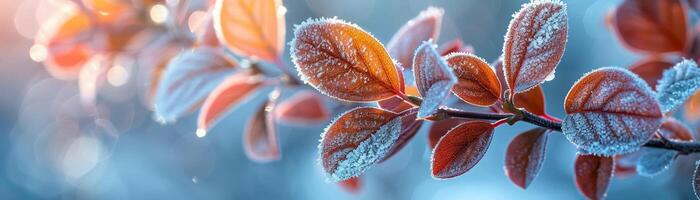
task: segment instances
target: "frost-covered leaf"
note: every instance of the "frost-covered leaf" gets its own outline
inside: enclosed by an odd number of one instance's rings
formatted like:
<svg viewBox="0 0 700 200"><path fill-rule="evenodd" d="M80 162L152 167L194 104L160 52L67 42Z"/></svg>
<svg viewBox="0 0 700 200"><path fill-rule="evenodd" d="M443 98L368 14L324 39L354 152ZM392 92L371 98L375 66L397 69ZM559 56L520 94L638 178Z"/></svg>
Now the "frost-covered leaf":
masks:
<svg viewBox="0 0 700 200"><path fill-rule="evenodd" d="M567 115L563 122L562 131L568 140L574 144L580 151L593 154L610 156L634 151L649 140L659 127L663 115L651 89L646 83L637 76L627 70L619 68L604 67L590 72L576 82L567 95L565 101L565 108Z"/></svg>
<svg viewBox="0 0 700 200"><path fill-rule="evenodd" d="M342 181L338 182L338 185L346 191L347 191L353 194L357 194L360 190L362 186L362 183L361 176L356 176L358 177L353 177L349 179Z"/></svg>
<svg viewBox="0 0 700 200"><path fill-rule="evenodd" d="M437 144L440 139L450 130L466 121L465 119L459 118L449 118L444 120L436 121L432 122L431 126L428 132L428 141L430 149L433 149Z"/></svg>
<svg viewBox="0 0 700 200"><path fill-rule="evenodd" d="M510 180L521 188L526 189L532 181L537 175L541 169L545 156L545 151L548 134L546 134L547 129L541 128L534 128L523 133L515 137L510 143L506 152L505 165L505 171Z"/></svg>
<svg viewBox="0 0 700 200"><path fill-rule="evenodd" d="M515 93L525 92L542 83L553 78L555 70L563 54L567 39L568 22L567 9L565 4L558 0L537 0L523 5L521 10L515 14L511 21L506 35L503 49L504 63L504 71L508 88Z"/></svg>
<svg viewBox="0 0 700 200"><path fill-rule="evenodd" d="M243 146L247 157L253 161L260 162L268 162L278 160L281 156L278 143L275 123L271 113L274 112L276 101L279 95L279 91L275 90L270 95L268 102L260 107L253 117L247 123L243 136Z"/></svg>
<svg viewBox="0 0 700 200"><path fill-rule="evenodd" d="M281 0L217 0L213 12L214 27L219 40L234 52L240 55L274 62L279 59L279 55L284 47L285 33L285 21L284 16L286 12Z"/></svg>
<svg viewBox="0 0 700 200"><path fill-rule="evenodd" d="M400 113L399 117L401 118L401 130L400 134L395 143L390 149L384 158L381 159L380 162L384 162L385 161L394 155L398 152L413 138L420 128L424 121L425 120L417 120L416 116L419 108L414 108Z"/></svg>
<svg viewBox="0 0 700 200"><path fill-rule="evenodd" d="M413 62L413 70L417 88L423 99L423 101L418 112L418 119L426 118L436 113L439 107L449 94L450 90L457 81L456 77L447 63L439 54L436 50L434 45L430 41L426 41L416 50Z"/></svg>
<svg viewBox="0 0 700 200"><path fill-rule="evenodd" d="M297 26L294 32L294 38L290 44L292 59L303 80L325 94L338 99L349 101L366 102L382 100L404 92L404 83L400 72L387 52L379 41L356 25L337 19L324 19L309 20Z"/></svg>
<svg viewBox="0 0 700 200"><path fill-rule="evenodd" d="M43 61L46 68L51 75L57 78L64 79L73 79L77 77L83 65L94 53L90 46L90 38L93 33L93 26L88 15L76 9L72 9L62 12L58 12L42 25L35 42L35 48L40 48L46 52L46 56Z"/></svg>
<svg viewBox="0 0 700 200"><path fill-rule="evenodd" d="M593 155L577 155L574 168L575 172L575 179L577 187L581 193L589 199L601 199L605 196L611 179L613 175L614 163L612 157L601 157Z"/></svg>
<svg viewBox="0 0 700 200"><path fill-rule="evenodd" d="M700 88L700 69L694 61L690 60L683 60L672 68L664 72L663 76L656 87L657 93L657 98L661 107L662 112L665 113L672 111L682 104Z"/></svg>
<svg viewBox="0 0 700 200"><path fill-rule="evenodd" d="M167 122L173 122L178 118L190 111L204 100L205 97L227 77L233 74L234 69L237 65L236 61L229 58L217 49L204 47L184 52L177 56L171 60L162 76L155 95L154 111L156 116L160 121Z"/></svg>
<svg viewBox="0 0 700 200"><path fill-rule="evenodd" d="M424 41L432 40L437 41L440 31L444 12L443 8L429 7L428 8L420 12L419 15L412 19L402 26L399 30L391 39L387 44L387 49L392 58L396 59L403 66L409 67L412 66L413 58L415 49Z"/></svg>
<svg viewBox="0 0 700 200"><path fill-rule="evenodd" d="M338 118L334 120L330 126L326 128L321 137L321 142L319 146L320 157L320 161L328 178L332 181L340 181L355 177L361 174L375 163L384 158L400 136L402 125L402 119L398 114L388 111L376 108L368 107L361 107L349 111L343 114Z"/></svg>
<svg viewBox="0 0 700 200"><path fill-rule="evenodd" d="M639 175L650 177L657 175L665 170L671 165L678 153L676 151L654 148L644 148L638 161L636 167L636 169Z"/></svg>
<svg viewBox="0 0 700 200"><path fill-rule="evenodd" d="M517 108L522 108L534 114L541 116L546 116L545 100L544 93L540 85L538 85L532 89L522 93L516 93L514 99L514 103ZM505 80L505 76L503 72L503 61L501 57L492 64L495 69L496 73L499 78L499 81L501 85L501 92L503 92L507 89Z"/></svg>
<svg viewBox="0 0 700 200"><path fill-rule="evenodd" d="M658 82L662 77L664 70L673 67L674 64L669 60L659 56L651 56L642 60L641 60L629 67L630 71L638 75L650 86L655 90Z"/></svg>
<svg viewBox="0 0 700 200"><path fill-rule="evenodd" d="M226 113L244 101L248 99L248 97L263 85L263 80L259 77L255 76L237 75L237 74L227 78L213 90L205 100L198 117L198 125L197 134L199 137L203 137L208 129L212 127Z"/></svg>
<svg viewBox="0 0 700 200"><path fill-rule="evenodd" d="M309 91L301 91L278 105L275 110L276 120L292 125L306 125L319 123L327 120L329 116L329 112L320 96L316 93Z"/></svg>
<svg viewBox="0 0 700 200"><path fill-rule="evenodd" d="M405 101L399 97L395 96L388 99L382 100L377 102L377 105L381 108L389 110L395 112L399 113L415 107L415 106ZM405 91L406 95L419 96L420 96L418 90L415 86L407 85L405 89Z"/></svg>
<svg viewBox="0 0 700 200"><path fill-rule="evenodd" d="M700 161L696 161L695 166L695 171L694 169L692 184L695 196L698 199L700 199Z"/></svg>
<svg viewBox="0 0 700 200"><path fill-rule="evenodd" d="M480 106L488 106L492 105L500 99L501 95L501 87L498 78L493 70L486 61L479 57L468 53L455 53L448 55L445 59L454 72L458 79L458 82L452 88L453 93L465 102Z"/></svg>
<svg viewBox="0 0 700 200"><path fill-rule="evenodd" d="M431 167L433 178L444 179L455 177L465 173L477 164L485 154L491 141L493 134L493 127L490 123L482 121L468 121L452 129L440 139L433 151L432 157Z"/></svg>
<svg viewBox="0 0 700 200"><path fill-rule="evenodd" d="M472 54L476 52L475 51L474 48L470 45L465 45L463 41L460 39L455 39L444 43L439 46L438 51L442 56L446 56L452 53L468 53Z"/></svg>
<svg viewBox="0 0 700 200"><path fill-rule="evenodd" d="M614 12L611 19L613 28L625 46L631 50L650 54L655 53L679 52L685 49L688 38L688 25L687 12L682 0L625 0Z"/></svg>

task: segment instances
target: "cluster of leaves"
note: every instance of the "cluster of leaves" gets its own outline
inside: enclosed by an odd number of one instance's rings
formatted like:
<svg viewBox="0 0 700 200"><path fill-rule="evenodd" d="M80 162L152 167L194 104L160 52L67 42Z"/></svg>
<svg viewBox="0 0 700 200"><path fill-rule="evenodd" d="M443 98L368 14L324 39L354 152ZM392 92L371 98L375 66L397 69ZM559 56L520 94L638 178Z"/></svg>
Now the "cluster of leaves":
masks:
<svg viewBox="0 0 700 200"><path fill-rule="evenodd" d="M248 121L243 137L245 152L252 161L266 162L279 159L280 155L275 128L277 123L302 126L326 121L329 114L324 101L318 93L302 88L295 76L289 73L280 58L285 42L285 9L280 0L224 0L193 2L181 0L175 5L166 5L166 1L80 0L69 6L68 12L59 12L60 16L68 13L69 17L47 22L46 27L57 27L41 31L35 44L47 47L48 54L45 64L48 70L57 77L67 79L77 78L81 87L81 92L87 104L93 102L107 71L114 66L113 61L117 56L140 60L140 71L151 75L143 84L150 88L145 94L157 120L163 123L171 123L200 107L196 135L203 138L207 131L230 112L262 90L269 94L267 100ZM288 98L280 99L285 89L297 91ZM159 9L167 9L157 15L169 14L165 20L160 16L152 16ZM275 72L270 66L278 67L283 73ZM189 28L184 25L184 21L191 22ZM237 58L247 60L240 63ZM94 59L102 59L93 63Z"/></svg>
<svg viewBox="0 0 700 200"><path fill-rule="evenodd" d="M538 127L524 132L513 139L508 148L505 160L506 175L517 185L524 189L532 182L543 164L547 136L551 130L561 131L579 151L575 164L576 185L587 198L598 199L604 197L615 167L614 156L637 152L651 139L688 141L693 139L683 124L667 116L700 88L700 71L694 61L684 60L665 71L654 91L642 78L626 69L608 67L600 68L586 74L574 84L566 97L564 107L567 114L563 121L545 114L541 83L554 78L555 69L563 55L567 40L568 22L566 5L559 1L535 1L522 6L510 22L503 47L503 56L492 65L472 53L456 50L447 54L441 53L433 42L438 36L443 11L431 7L402 27L385 48L378 40L358 26L335 18L310 19L296 27L291 45L292 59L304 81L326 95L342 101L357 102L377 102L378 107L359 107L346 112L332 122L322 134L319 148L320 162L330 181L352 180L375 164L388 159L403 147L415 134L425 120L434 121L429 134L432 150L431 168L433 177L440 179L451 178L465 173L477 164L488 149L495 128L505 123L512 124L527 117L558 126ZM658 173L680 153L670 150L649 148L649 153L636 164L638 168ZM452 95L470 105L490 108L493 113L472 113L447 107L445 100Z"/></svg>

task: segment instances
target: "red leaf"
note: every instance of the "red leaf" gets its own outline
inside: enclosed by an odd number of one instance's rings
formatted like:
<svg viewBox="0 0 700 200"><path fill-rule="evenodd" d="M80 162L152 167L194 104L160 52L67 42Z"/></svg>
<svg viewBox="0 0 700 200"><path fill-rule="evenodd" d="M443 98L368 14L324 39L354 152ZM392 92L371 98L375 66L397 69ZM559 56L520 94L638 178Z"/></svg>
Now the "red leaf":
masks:
<svg viewBox="0 0 700 200"><path fill-rule="evenodd" d="M576 184L580 192L589 199L600 199L604 197L607 191L608 186L613 174L614 163L612 157L602 157L591 155L577 155L575 163L575 176Z"/></svg>
<svg viewBox="0 0 700 200"><path fill-rule="evenodd" d="M614 165L614 176L620 178L632 175L637 173L636 167L638 161L641 154L641 151L637 151L630 153L626 154L622 154L614 156L614 160L615 164Z"/></svg>
<svg viewBox="0 0 700 200"><path fill-rule="evenodd" d="M246 155L253 161L260 162L268 162L276 160L279 160L280 156L276 132L276 127L273 119L270 113L274 110L276 100L279 95L279 91L275 91L270 94L270 99L267 104L261 106L257 113L248 121L243 137L243 144Z"/></svg>
<svg viewBox="0 0 700 200"><path fill-rule="evenodd" d="M671 68L676 64L664 58L659 56L651 56L639 61L631 66L629 70L638 75L653 89L655 90L658 80L660 80L663 74L664 70Z"/></svg>
<svg viewBox="0 0 700 200"><path fill-rule="evenodd" d="M513 183L524 189L526 189L539 172L544 161L546 144L548 135L546 133L547 129L541 128L534 128L523 133L515 137L511 142L508 147L505 160L505 170L507 175Z"/></svg>
<svg viewBox="0 0 700 200"><path fill-rule="evenodd" d="M547 80L553 78L553 73L563 54L567 39L568 22L568 18L566 6L561 1L534 1L534 2L523 5L522 9L516 13L511 21L506 35L503 49L504 61L504 70L507 84L512 92L511 97L515 94L527 91Z"/></svg>
<svg viewBox="0 0 700 200"><path fill-rule="evenodd" d="M659 129L659 131L665 138L674 140L685 141L692 141L693 139L693 135L687 126L683 123L675 119L676 118L668 117L670 118L665 118L665 119L662 123Z"/></svg>
<svg viewBox="0 0 700 200"><path fill-rule="evenodd" d="M329 112L325 106L323 100L316 93L308 91L301 91L278 105L275 113L276 117L279 121L293 125L315 124L326 121L329 116Z"/></svg>
<svg viewBox="0 0 700 200"><path fill-rule="evenodd" d="M681 0L626 0L617 8L613 16L612 22L618 36L626 47L631 50L651 54L671 52L680 52L684 50L688 42L688 28L687 9Z"/></svg>
<svg viewBox="0 0 700 200"><path fill-rule="evenodd" d="M635 151L650 139L659 127L663 116L654 93L648 85L636 75L624 69L606 67L590 72L576 82L569 92L565 100L565 108L567 115L563 122L562 131L568 140L577 146L580 151L593 154L610 156Z"/></svg>
<svg viewBox="0 0 700 200"><path fill-rule="evenodd" d="M259 88L264 84L260 77L240 76L234 75L223 81L205 100L199 115L198 118L198 123L197 136L202 137L206 135L206 131L210 128L227 112L244 101Z"/></svg>
<svg viewBox="0 0 700 200"><path fill-rule="evenodd" d="M431 126L428 133L428 140L430 149L434 149L440 139L450 130L466 121L465 119L457 118L449 118L442 120L438 121L434 121Z"/></svg>
<svg viewBox="0 0 700 200"><path fill-rule="evenodd" d="M362 182L360 177L359 176L357 177L353 177L349 179L342 181L338 182L338 186L339 185L345 190L353 194L357 194L360 190L362 186Z"/></svg>
<svg viewBox="0 0 700 200"><path fill-rule="evenodd" d="M37 35L34 48L46 51L46 56L43 60L47 69L54 77L62 79L73 79L77 77L82 66L94 53L90 43L90 39L93 34L93 25L90 21L90 18L84 13L76 9L63 12L58 12L57 15L51 17L46 23L42 24L42 28Z"/></svg>
<svg viewBox="0 0 700 200"><path fill-rule="evenodd" d="M530 112L540 116L546 116L545 97L541 85L534 88L525 92L515 94L514 100L513 100L516 107L525 109ZM501 92L508 88L502 86L506 85L505 78L503 71L502 58L499 58L492 66L496 69L496 73L499 78L499 81L501 85Z"/></svg>
<svg viewBox="0 0 700 200"><path fill-rule="evenodd" d="M474 48L470 45L465 45L461 39L454 39L439 46L438 51L442 56L446 56L452 53L468 53L472 54L475 53Z"/></svg>
<svg viewBox="0 0 700 200"><path fill-rule="evenodd" d="M380 42L371 35L356 25L336 19L321 19L317 20L309 20L297 26L294 33L294 38L290 44L292 59L304 80L318 90L329 96L346 101L367 102L382 100L397 95L403 94L404 88L404 82L399 70Z"/></svg>
<svg viewBox="0 0 700 200"><path fill-rule="evenodd" d="M440 140L433 151L432 158L432 173L433 177L443 179L455 177L465 173L477 164L485 154L492 139L493 127L490 123L482 121L468 121L452 129L444 136Z"/></svg>
<svg viewBox="0 0 700 200"><path fill-rule="evenodd" d="M368 107L361 107L348 111L335 120L323 133L319 150L321 154L321 163L330 180L337 181L345 180L359 175L375 163L386 156L390 149L396 142L400 135L402 118L398 114L388 111L376 108Z"/></svg>
<svg viewBox="0 0 700 200"><path fill-rule="evenodd" d="M439 35L442 22L442 18L444 14L444 10L442 8L430 7L425 10L421 11L419 15L409 21L399 29L399 30L390 40L387 45L387 49L391 57L395 59L410 70L410 66L413 66L413 58L415 50L423 41L433 40L436 41Z"/></svg>
<svg viewBox="0 0 700 200"><path fill-rule="evenodd" d="M453 53L446 57L447 62L454 72L458 79L457 84L452 87L452 92L462 100L468 103L480 106L490 106L497 102L501 97L501 87L498 78L493 70L486 61L479 57L468 53Z"/></svg>
<svg viewBox="0 0 700 200"><path fill-rule="evenodd" d="M429 117L437 112L439 107L449 94L450 90L457 81L457 79L446 62L437 52L434 45L430 42L426 40L417 50L413 62L413 70L417 88L423 99L418 112L418 118L421 119Z"/></svg>
<svg viewBox="0 0 700 200"><path fill-rule="evenodd" d="M211 92L227 77L233 74L234 69L237 65L236 61L229 58L217 49L204 47L181 53L170 61L163 74L158 85L155 96L154 111L159 121L166 122L174 122L176 119L190 111L190 109L200 104L207 96Z"/></svg>
<svg viewBox="0 0 700 200"><path fill-rule="evenodd" d="M685 104L684 109L684 116L686 120L691 121L695 121L699 119L700 119L700 91L698 91L690 97Z"/></svg>
<svg viewBox="0 0 700 200"><path fill-rule="evenodd" d="M394 145L390 149L385 157L378 162L384 162L390 158L398 152L413 138L420 128L424 121L425 120L417 120L416 116L419 109L415 108L405 111L400 114L401 122L401 131L399 136Z"/></svg>

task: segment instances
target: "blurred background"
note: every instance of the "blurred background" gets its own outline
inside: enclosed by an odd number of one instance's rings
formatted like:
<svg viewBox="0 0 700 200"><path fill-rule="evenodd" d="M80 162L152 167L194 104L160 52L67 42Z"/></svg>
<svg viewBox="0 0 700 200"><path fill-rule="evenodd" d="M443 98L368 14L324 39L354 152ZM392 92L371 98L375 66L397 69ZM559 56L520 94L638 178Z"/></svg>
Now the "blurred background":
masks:
<svg viewBox="0 0 700 200"><path fill-rule="evenodd" d="M440 181L430 177L430 152L427 146L427 126L395 157L370 169L363 178L360 193L352 194L331 183L327 183L317 160L319 135L328 122L309 128L279 126L279 134L282 156L280 161L264 164L254 163L244 156L241 139L244 124L256 107L250 106L237 109L203 138L195 137L196 112L172 124L162 125L154 121L151 113L139 100L136 85L131 83L138 75L138 71L126 69L109 73L108 84L99 95L98 111L104 120L84 124L77 81L65 81L52 78L41 63L33 61L30 51L41 22L60 0L1 0L0 5L0 182L0 199L441 199L582 199L573 182L574 147L560 134L552 134L547 145L546 160L542 171L526 191L510 183L503 170L504 155L507 144L516 134L529 128L527 124L499 127L484 159L468 173L453 179ZM512 15L525 0L285 0L288 42L294 25L308 18L336 16L359 25L385 43L407 21L430 5L446 9L439 43L459 38L474 46L476 53L487 60L494 60L500 55L505 32ZM567 0L569 19L569 39L564 57L558 68L555 79L544 84L549 114L563 117L563 100L569 88L583 73L602 66L628 66L640 58L624 49L604 23L605 14L620 1L616 0ZM634 176L613 179L607 199L693 199L690 181L694 158L682 156L670 169L653 178ZM287 47L284 60L290 66Z"/></svg>

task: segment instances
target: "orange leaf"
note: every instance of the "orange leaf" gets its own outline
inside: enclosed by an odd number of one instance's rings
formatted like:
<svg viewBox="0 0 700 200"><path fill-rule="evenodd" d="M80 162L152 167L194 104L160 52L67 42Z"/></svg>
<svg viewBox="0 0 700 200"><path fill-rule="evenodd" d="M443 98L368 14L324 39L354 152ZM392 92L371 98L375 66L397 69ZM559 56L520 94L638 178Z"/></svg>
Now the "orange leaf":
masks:
<svg viewBox="0 0 700 200"><path fill-rule="evenodd" d="M368 107L361 107L349 111L343 114L332 123L323 133L319 150L321 154L321 162L324 169L330 179L334 181L342 181L359 175L381 159L385 157L400 135L402 118L397 114L392 112L376 108Z"/></svg>
<svg viewBox="0 0 700 200"><path fill-rule="evenodd" d="M671 52L680 52L685 49L689 39L688 27L687 10L682 0L626 0L618 7L614 13L612 21L614 29L625 46L631 50L651 54Z"/></svg>
<svg viewBox="0 0 700 200"><path fill-rule="evenodd" d="M443 8L429 7L428 8L420 12L420 14L403 25L399 30L391 39L387 45L387 49L392 58L396 59L403 66L410 70L412 65L415 49L424 41L432 40L436 41L438 39L441 27L444 12Z"/></svg>
<svg viewBox="0 0 700 200"><path fill-rule="evenodd" d="M277 140L276 129L273 118L270 114L271 110L274 110L275 102L279 94L275 90L271 95L270 99L267 104L261 106L261 107L253 117L248 122L243 137L243 144L246 155L253 161L260 162L267 162L277 160L280 158L280 153Z"/></svg>
<svg viewBox="0 0 700 200"><path fill-rule="evenodd" d="M415 107L415 106L405 101L399 97L395 96L388 99L378 101L377 103L380 108L386 109L395 112L399 113ZM407 95L418 96L420 96L418 89L414 86L409 86L411 85L407 86L406 85L405 91Z"/></svg>
<svg viewBox="0 0 700 200"><path fill-rule="evenodd" d="M491 67L481 58L471 54L465 53L453 53L446 57L447 62L454 72L458 79L457 84L452 87L452 92L465 102L480 106L490 106L500 99L501 95L501 86L495 73Z"/></svg>
<svg viewBox="0 0 700 200"><path fill-rule="evenodd" d="M431 126L428 133L428 141L430 149L433 149L437 144L440 139L450 130L466 121L465 119L457 118L450 118L438 121L434 121Z"/></svg>
<svg viewBox="0 0 700 200"><path fill-rule="evenodd" d="M575 179L577 187L583 195L590 199L600 199L604 197L613 174L614 164L612 157L602 157L591 155L577 155L575 163Z"/></svg>
<svg viewBox="0 0 700 200"><path fill-rule="evenodd" d="M72 79L76 78L83 64L89 59L93 52L90 43L90 37L93 33L92 29L93 27L88 16L79 10L74 9L66 12L60 12L56 15L50 18L50 20L43 24L41 29L36 38L36 44L41 48L46 48L47 55L44 61L47 69L54 77L62 79Z"/></svg>
<svg viewBox="0 0 700 200"><path fill-rule="evenodd" d="M159 121L166 122L173 122L182 115L186 114L190 109L204 100L210 92L214 90L224 79L233 74L234 69L237 65L236 61L229 58L222 52L218 49L205 47L195 49L181 53L170 61L159 83L155 96L154 111Z"/></svg>
<svg viewBox="0 0 700 200"><path fill-rule="evenodd" d="M109 23L116 22L120 19L126 15L135 14L129 9L134 9L128 4L124 1L116 0L82 0L83 4L92 12L97 20L101 23Z"/></svg>
<svg viewBox="0 0 700 200"><path fill-rule="evenodd" d="M684 109L684 117L689 121L697 121L700 117L700 91L697 91L696 93L691 96L685 104Z"/></svg>
<svg viewBox="0 0 700 200"><path fill-rule="evenodd" d="M225 80L211 92L204 102L198 118L198 124L197 135L201 137L205 136L207 131L227 112L244 101L259 88L263 85L263 80L259 77L241 76L233 75Z"/></svg>
<svg viewBox="0 0 700 200"><path fill-rule="evenodd" d="M629 70L638 75L654 90L656 86L659 79L660 80L663 74L664 70L671 68L676 64L664 58L659 56L652 56L639 61L632 65Z"/></svg>
<svg viewBox="0 0 700 200"><path fill-rule="evenodd" d="M593 154L610 156L635 151L642 145L647 142L659 127L663 116L653 91L642 79L625 69L605 67L590 72L576 82L567 95L565 101L565 109L567 114L562 126L562 131L568 140L577 146L580 151Z"/></svg>
<svg viewBox="0 0 700 200"><path fill-rule="evenodd" d="M300 91L289 99L279 104L275 110L276 119L283 122L288 123L291 125L304 124L313 124L325 121L329 118L329 113L322 100L316 93L308 91Z"/></svg>
<svg viewBox="0 0 700 200"><path fill-rule="evenodd" d="M524 92L531 89L545 81L552 78L556 68L563 54L567 39L567 33L568 27L566 6L561 1L534 1L534 2L523 5L522 9L516 13L511 21L506 35L503 49L504 61L504 69L507 85L511 91L511 99L514 94Z"/></svg>
<svg viewBox="0 0 700 200"><path fill-rule="evenodd" d="M490 123L482 121L468 121L452 129L440 139L433 151L431 168L433 177L441 179L451 178L465 173L477 164L485 154L492 139L493 127Z"/></svg>
<svg viewBox="0 0 700 200"><path fill-rule="evenodd" d="M417 120L417 115L418 109L414 108L400 113L399 117L401 118L401 131L393 146L389 150L385 157L380 160L380 163L385 161L394 155L398 152L413 138L420 128L424 121L425 120Z"/></svg>
<svg viewBox="0 0 700 200"><path fill-rule="evenodd" d="M540 85L536 87L523 93L515 94L514 100L513 100L516 107L524 109L534 114L541 116L546 116L545 96L543 90ZM505 81L505 77L503 71L502 58L499 58L492 66L496 69L496 73L502 86L506 85ZM507 87L501 87L502 93Z"/></svg>
<svg viewBox="0 0 700 200"><path fill-rule="evenodd" d="M673 140L688 141L692 141L693 139L693 135L687 126L683 123L675 119L676 118L669 117L664 120L661 125L659 129L659 131L665 138Z"/></svg>
<svg viewBox="0 0 700 200"><path fill-rule="evenodd" d="M279 59L279 55L283 49L285 33L285 22L284 15L286 11L282 4L281 0L217 0L213 13L214 27L219 40L237 54L244 56L275 62Z"/></svg>
<svg viewBox="0 0 700 200"><path fill-rule="evenodd" d="M291 43L291 51L292 59L301 75L303 80L328 96L347 101L366 102L382 100L397 95L403 95L404 84L398 69L380 42L368 33L357 26L337 19L320 19L316 20L309 20L299 25L294 32L294 38Z"/></svg>
<svg viewBox="0 0 700 200"><path fill-rule="evenodd" d="M534 128L518 135L510 143L507 149L505 161L505 168L506 174L510 179L514 183L520 187L526 189L539 172L544 161L546 145L548 136L546 133L547 129L541 128Z"/></svg>

